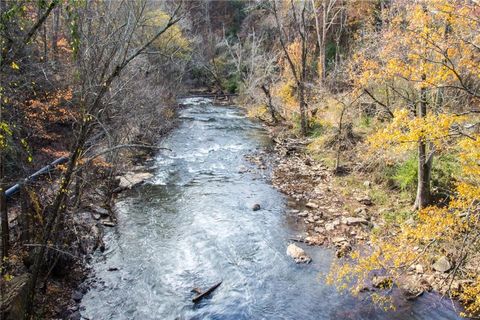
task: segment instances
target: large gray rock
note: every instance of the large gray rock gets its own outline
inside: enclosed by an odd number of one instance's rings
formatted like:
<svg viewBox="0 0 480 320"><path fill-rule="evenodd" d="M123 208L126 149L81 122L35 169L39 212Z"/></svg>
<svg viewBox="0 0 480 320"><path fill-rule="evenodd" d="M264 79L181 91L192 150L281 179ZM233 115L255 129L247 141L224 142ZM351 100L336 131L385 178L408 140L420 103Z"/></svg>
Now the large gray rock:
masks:
<svg viewBox="0 0 480 320"><path fill-rule="evenodd" d="M287 255L294 259L295 263L307 263L311 262L311 258L307 255L303 249L299 247L292 243L287 248Z"/></svg>
<svg viewBox="0 0 480 320"><path fill-rule="evenodd" d="M130 189L140 184L153 177L152 173L145 172L137 173L131 172L127 172L126 174L122 176L118 176L117 179L119 182L119 188L124 189Z"/></svg>

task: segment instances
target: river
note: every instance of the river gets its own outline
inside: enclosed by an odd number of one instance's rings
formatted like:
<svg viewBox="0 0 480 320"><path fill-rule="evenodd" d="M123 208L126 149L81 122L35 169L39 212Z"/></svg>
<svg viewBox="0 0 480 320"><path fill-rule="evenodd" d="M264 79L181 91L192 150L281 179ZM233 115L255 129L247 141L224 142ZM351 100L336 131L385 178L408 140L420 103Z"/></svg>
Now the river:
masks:
<svg viewBox="0 0 480 320"><path fill-rule="evenodd" d="M318 319L458 319L449 301L428 293L413 302L402 302L395 312L385 312L374 306L366 299L349 297L324 284L322 277L329 269L333 254L329 249L318 247L305 247L313 260L309 265L296 265L286 254L288 239L299 232L286 213L286 198L268 183L268 174L248 163L242 156L269 145L269 140L261 125L246 118L242 111L234 107L214 106L208 99L190 98L183 102L188 106L180 112L180 125L160 144L171 149L158 155L151 169L156 176L143 186L122 196L118 203L118 225L105 235L106 251L95 256L92 262L96 283L84 297L81 306L82 318L93 319ZM195 306L191 301L193 287L207 288L221 279L223 284L209 297ZM251 209L256 202L262 208L256 212ZM240 173L242 166L250 168L249 172Z"/></svg>

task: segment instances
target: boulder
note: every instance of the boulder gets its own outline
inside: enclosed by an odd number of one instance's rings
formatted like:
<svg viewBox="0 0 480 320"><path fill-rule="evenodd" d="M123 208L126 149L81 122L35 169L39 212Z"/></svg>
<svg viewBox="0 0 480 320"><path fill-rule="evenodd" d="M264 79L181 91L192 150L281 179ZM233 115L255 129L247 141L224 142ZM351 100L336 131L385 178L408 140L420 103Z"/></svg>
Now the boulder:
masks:
<svg viewBox="0 0 480 320"><path fill-rule="evenodd" d="M292 243L287 248L287 255L291 257L297 263L307 263L311 262L311 258L307 255L303 249L299 247Z"/></svg>
<svg viewBox="0 0 480 320"><path fill-rule="evenodd" d="M119 188L122 189L130 189L140 184L153 177L153 174L146 172L135 173L133 172L127 172L125 175L116 177L119 182Z"/></svg>
<svg viewBox="0 0 480 320"><path fill-rule="evenodd" d="M452 266L451 265L451 264L446 256L442 256L432 265L433 269L439 272L444 273L450 270Z"/></svg>

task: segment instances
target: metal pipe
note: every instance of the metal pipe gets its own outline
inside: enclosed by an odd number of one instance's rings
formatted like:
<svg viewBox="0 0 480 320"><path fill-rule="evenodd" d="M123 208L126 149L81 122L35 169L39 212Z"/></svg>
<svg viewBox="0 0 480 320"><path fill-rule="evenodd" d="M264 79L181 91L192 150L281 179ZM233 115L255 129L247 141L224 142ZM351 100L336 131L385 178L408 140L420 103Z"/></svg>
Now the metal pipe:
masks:
<svg viewBox="0 0 480 320"><path fill-rule="evenodd" d="M37 171L23 180L14 185L5 191L5 195L7 198L12 196L14 194L20 190L21 186L21 185L33 180L37 177L48 172L49 172L55 167L60 164L62 164L68 161L69 157L65 156L60 158L59 158L54 161L53 162Z"/></svg>

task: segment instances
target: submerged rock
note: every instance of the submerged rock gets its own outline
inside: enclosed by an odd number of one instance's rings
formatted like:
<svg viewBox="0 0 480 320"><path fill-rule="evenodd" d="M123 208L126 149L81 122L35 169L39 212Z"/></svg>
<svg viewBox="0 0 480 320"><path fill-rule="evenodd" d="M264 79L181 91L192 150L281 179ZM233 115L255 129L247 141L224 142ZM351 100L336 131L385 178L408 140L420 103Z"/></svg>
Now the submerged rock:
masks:
<svg viewBox="0 0 480 320"><path fill-rule="evenodd" d="M253 211L257 211L261 209L261 208L260 204L257 203L253 205L252 208Z"/></svg>
<svg viewBox="0 0 480 320"><path fill-rule="evenodd" d="M311 262L311 258L307 255L303 249L299 247L294 244L290 244L287 248L287 255L294 259L295 263L307 263Z"/></svg>

